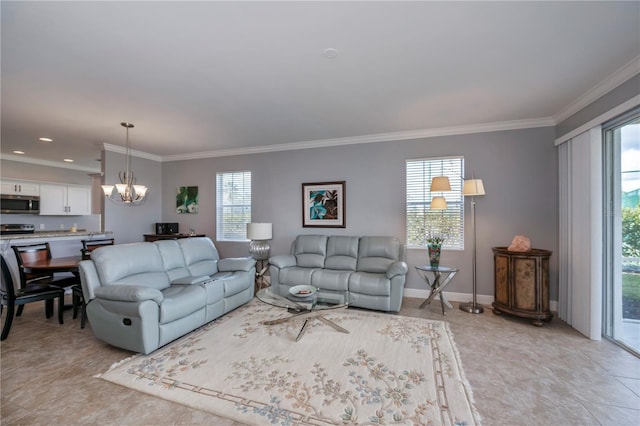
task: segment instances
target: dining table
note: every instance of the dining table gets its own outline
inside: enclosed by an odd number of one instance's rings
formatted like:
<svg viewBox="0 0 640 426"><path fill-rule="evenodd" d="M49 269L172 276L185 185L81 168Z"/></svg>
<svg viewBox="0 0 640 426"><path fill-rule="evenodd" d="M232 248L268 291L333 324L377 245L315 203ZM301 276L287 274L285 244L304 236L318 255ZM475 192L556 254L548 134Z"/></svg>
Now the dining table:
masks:
<svg viewBox="0 0 640 426"><path fill-rule="evenodd" d="M30 261L26 261L22 264L26 272L49 272L53 273L60 272L70 272L77 276L79 275L78 265L82 258L80 255L76 256L58 257L47 259L41 259Z"/></svg>
<svg viewBox="0 0 640 426"><path fill-rule="evenodd" d="M83 257L79 255L75 256L58 257L46 259L41 259L23 262L24 271L30 273L56 273L69 272L79 279L79 263ZM65 310L74 308L73 304L64 306Z"/></svg>

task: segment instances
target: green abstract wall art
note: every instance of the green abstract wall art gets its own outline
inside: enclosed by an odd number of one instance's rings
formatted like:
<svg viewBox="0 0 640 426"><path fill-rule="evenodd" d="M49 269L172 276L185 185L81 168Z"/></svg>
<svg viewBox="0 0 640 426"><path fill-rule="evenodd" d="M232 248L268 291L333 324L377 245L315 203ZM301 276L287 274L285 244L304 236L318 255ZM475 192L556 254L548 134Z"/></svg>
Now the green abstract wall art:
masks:
<svg viewBox="0 0 640 426"><path fill-rule="evenodd" d="M199 209L198 196L198 186L187 186L183 187L177 187L176 204L176 209L177 213L182 214L197 214Z"/></svg>

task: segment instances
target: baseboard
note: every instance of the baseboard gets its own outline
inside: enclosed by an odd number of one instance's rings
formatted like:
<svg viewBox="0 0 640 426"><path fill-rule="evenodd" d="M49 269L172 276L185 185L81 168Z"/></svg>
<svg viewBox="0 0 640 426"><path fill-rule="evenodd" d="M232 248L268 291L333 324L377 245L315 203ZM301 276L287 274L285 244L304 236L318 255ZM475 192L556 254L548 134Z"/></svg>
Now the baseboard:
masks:
<svg viewBox="0 0 640 426"><path fill-rule="evenodd" d="M447 300L454 302L468 302L472 301L472 294L467 293L447 292L445 290L444 294ZM430 295L430 291L423 289L404 288L404 296L414 298L425 299ZM479 294L475 297L478 304L485 305L491 305L494 300L494 295L483 295ZM549 300L549 307L552 312L557 312L558 301L553 300ZM439 297L435 298L439 300Z"/></svg>

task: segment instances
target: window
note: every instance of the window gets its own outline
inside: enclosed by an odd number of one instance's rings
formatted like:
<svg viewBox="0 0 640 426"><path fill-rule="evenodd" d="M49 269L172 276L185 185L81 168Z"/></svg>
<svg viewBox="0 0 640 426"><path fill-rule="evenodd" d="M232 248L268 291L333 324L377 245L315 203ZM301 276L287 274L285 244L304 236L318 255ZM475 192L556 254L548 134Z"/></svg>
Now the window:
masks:
<svg viewBox="0 0 640 426"><path fill-rule="evenodd" d="M218 240L229 241L242 241L246 240L246 223L251 222L251 171L242 171L240 172L225 172L216 174L216 204L217 208L216 231Z"/></svg>
<svg viewBox="0 0 640 426"><path fill-rule="evenodd" d="M426 247L427 234L442 234L447 236L443 244L444 249L464 249L464 200L462 194L463 157L454 157L407 160L406 165L406 207L407 247ZM438 176L446 176L450 179L451 192L430 192L432 178ZM443 196L447 203L447 208L443 210L430 209L431 199L436 196Z"/></svg>

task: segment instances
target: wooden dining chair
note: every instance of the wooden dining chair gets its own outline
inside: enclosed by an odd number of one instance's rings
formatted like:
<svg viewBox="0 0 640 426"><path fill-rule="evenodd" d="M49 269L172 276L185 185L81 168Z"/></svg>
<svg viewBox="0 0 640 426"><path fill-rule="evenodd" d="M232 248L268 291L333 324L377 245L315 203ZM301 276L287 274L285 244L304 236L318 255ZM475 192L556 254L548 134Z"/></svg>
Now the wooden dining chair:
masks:
<svg viewBox="0 0 640 426"><path fill-rule="evenodd" d="M80 240L84 248L81 249L82 259L86 260L90 259L91 252L96 249L103 246L108 245L114 245L114 238L107 239L84 240Z"/></svg>
<svg viewBox="0 0 640 426"><path fill-rule="evenodd" d="M0 315L5 305L7 308L7 313L4 325L0 336L0 340L4 340L7 338L14 319L15 308L17 305L20 312L25 304L40 301L45 301L45 314L48 319L53 315L53 303L54 299L58 298L58 322L63 325L64 290L63 288L51 285L46 285L42 279L34 284L27 284L26 286L16 290L12 276L4 257L0 255L1 269L1 279L0 294L1 298L0 309Z"/></svg>
<svg viewBox="0 0 640 426"><path fill-rule="evenodd" d="M32 289L39 285L45 288L53 285L64 289L79 284L79 277L75 275L68 275L56 274L49 272L35 272L24 269L24 263L47 259L51 259L51 252L49 242L42 243L16 246L11 246L14 251L19 270L20 286L21 289L27 288L27 284ZM21 316L24 306L20 304L16 316Z"/></svg>

